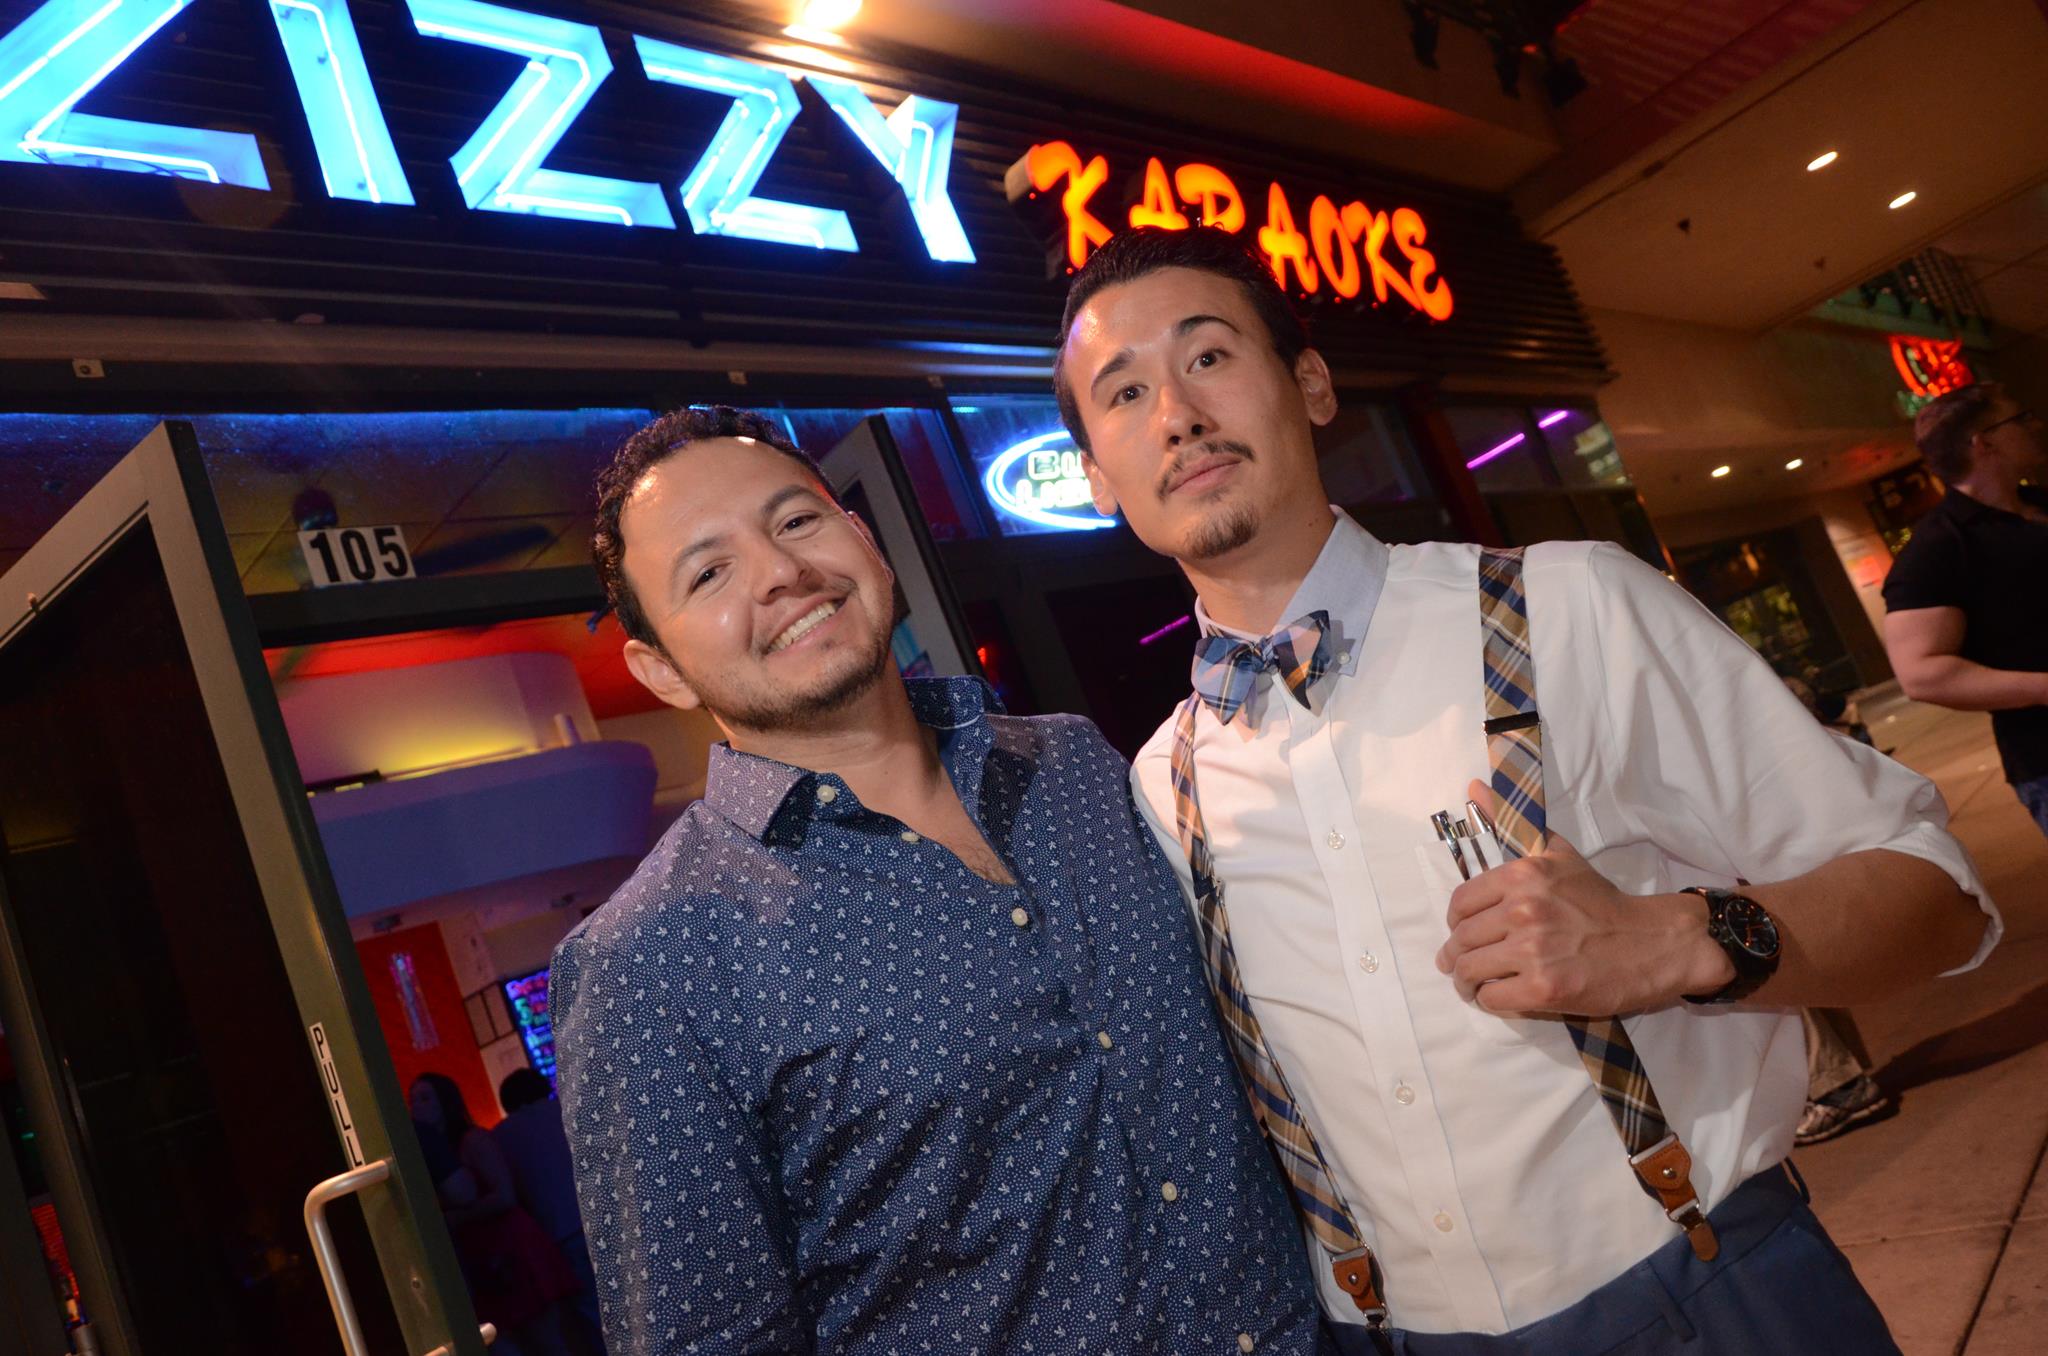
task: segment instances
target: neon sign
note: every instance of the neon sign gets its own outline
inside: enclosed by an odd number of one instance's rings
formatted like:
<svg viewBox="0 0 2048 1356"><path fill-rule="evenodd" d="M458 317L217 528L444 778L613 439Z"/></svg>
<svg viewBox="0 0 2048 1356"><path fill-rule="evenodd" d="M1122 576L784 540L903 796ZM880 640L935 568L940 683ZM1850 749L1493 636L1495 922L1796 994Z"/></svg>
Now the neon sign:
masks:
<svg viewBox="0 0 2048 1356"><path fill-rule="evenodd" d="M1266 188L1264 223L1256 231L1256 243L1280 284L1306 299L1327 294L1341 301L1360 299L1370 287L1374 306L1394 298L1434 320L1447 320L1455 309L1451 287L1439 272L1435 254L1423 247L1429 232L1421 213L1405 205L1376 211L1357 199L1339 206L1329 195L1317 195L1309 204L1306 233L1299 226L1292 196L1275 180ZM1064 249L1067 271L1078 270L1117 230L1104 218L1117 212L1095 201L1110 177L1110 165L1101 154L1084 160L1069 142L1054 141L1033 146L1006 174L1006 190L1013 204L1057 192L1058 215L1064 229ZM1146 164L1139 200L1121 213L1127 225L1185 229L1195 222L1236 233L1248 224L1246 198L1227 173L1203 163L1182 164L1169 175L1163 160L1153 156Z"/></svg>
<svg viewBox="0 0 2048 1356"><path fill-rule="evenodd" d="M1092 506L1092 495L1082 464L1082 455L1065 431L1058 430L1015 443L992 458L983 474L983 485L990 501L999 511L1040 527L1057 530L1097 530L1115 527L1116 519L1097 516Z"/></svg>
<svg viewBox="0 0 2048 1356"><path fill-rule="evenodd" d="M720 95L733 101L721 126L674 190L695 233L850 252L860 249L845 212L753 196L753 189L801 108L794 82L806 79L901 190L932 260L972 264L976 257L947 191L958 106L912 94L885 116L856 85L633 35L632 47L651 81ZM497 105L449 162L464 201L473 211L517 213L623 227L676 229L668 188L663 184L568 173L544 164L613 70L603 33L593 26L476 0L406 0L416 30L428 38L490 48L523 58L522 67ZM75 108L194 0L48 0L0 41L0 161L139 172L265 191L271 186L253 135L143 123L76 112ZM267 0L312 140L327 196L387 207L415 206L346 0Z"/></svg>
<svg viewBox="0 0 2048 1356"><path fill-rule="evenodd" d="M1962 342L1958 340L1939 340L1894 334L1890 339L1890 351L1896 368L1905 384L1900 403L1908 415L1914 414L1932 399L1973 383L1977 378L1962 358Z"/></svg>
<svg viewBox="0 0 2048 1356"><path fill-rule="evenodd" d="M145 173L260 189L270 187L253 135L139 122L74 112L77 105L193 0L49 0L0 41L0 160Z"/></svg>

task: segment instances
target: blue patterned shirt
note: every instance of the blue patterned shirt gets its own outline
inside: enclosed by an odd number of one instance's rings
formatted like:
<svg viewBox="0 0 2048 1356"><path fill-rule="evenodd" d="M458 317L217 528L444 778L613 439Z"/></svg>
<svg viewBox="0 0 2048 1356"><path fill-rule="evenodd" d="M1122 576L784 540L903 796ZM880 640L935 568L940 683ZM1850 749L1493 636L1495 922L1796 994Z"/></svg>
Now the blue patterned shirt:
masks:
<svg viewBox="0 0 2048 1356"><path fill-rule="evenodd" d="M1156 1353L1160 1356L1314 1352L1318 1315L1300 1234L1220 1037L1176 879L1129 802L1126 765L1089 722L1073 717L1014 718L994 713L978 679L911 681L916 715L937 732L941 759L969 813L1021 884L1006 887L975 876L950 851L863 807L841 779L715 746L706 789L625 885L556 951L551 986L565 1111L612 1356L694 1353Z"/></svg>

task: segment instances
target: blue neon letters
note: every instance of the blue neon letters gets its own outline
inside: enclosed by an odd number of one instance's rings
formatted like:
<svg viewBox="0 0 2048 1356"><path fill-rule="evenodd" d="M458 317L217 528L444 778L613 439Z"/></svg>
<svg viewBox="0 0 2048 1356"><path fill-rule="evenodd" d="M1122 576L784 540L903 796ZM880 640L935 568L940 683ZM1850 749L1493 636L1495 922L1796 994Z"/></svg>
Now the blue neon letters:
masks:
<svg viewBox="0 0 2048 1356"><path fill-rule="evenodd" d="M810 83L901 186L932 259L944 262L975 263L975 256L946 191L958 108L954 105L910 94L885 121L867 96L853 83L820 75L810 75Z"/></svg>
<svg viewBox="0 0 2048 1356"><path fill-rule="evenodd" d="M987 462L982 482L990 501L998 510L1041 528L1060 530L1089 530L1113 528L1117 520L1096 515L1079 451L1065 431L1057 430L1012 444Z"/></svg>
<svg viewBox="0 0 2048 1356"><path fill-rule="evenodd" d="M598 28L510 9L476 0L407 0L419 33L489 47L526 57L526 65L496 108L451 160L466 202L474 210L549 215L673 229L675 223L658 185L567 173L540 167L612 68Z"/></svg>
<svg viewBox="0 0 2048 1356"><path fill-rule="evenodd" d="M270 0L270 6L314 141L329 196L378 204L412 205L415 200L401 168L370 79L346 0Z"/></svg>
<svg viewBox="0 0 2048 1356"><path fill-rule="evenodd" d="M50 0L0 41L0 160L141 172L262 189L270 187L254 138L246 134L138 122L75 112L75 106L192 0Z"/></svg>
<svg viewBox="0 0 2048 1356"><path fill-rule="evenodd" d="M853 252L858 250L848 219L841 212L751 196L766 164L800 109L796 92L788 75L744 60L703 52L637 35L633 40L650 79L730 96L734 102L703 155L680 187L682 202L695 230L702 234L718 234Z"/></svg>
<svg viewBox="0 0 2048 1356"><path fill-rule="evenodd" d="M142 123L75 112L76 105L194 0L49 0L0 41L0 160L144 172L263 190L270 186L253 137L243 133ZM520 213L618 225L674 229L675 221L662 185L553 171L542 164L613 69L597 27L473 0L406 0L421 35L496 49L525 59L508 92L450 162L465 201L472 210ZM733 104L702 154L677 189L695 232L848 252L859 251L848 216L837 210L754 196L763 171L801 109L792 74L743 60L635 35L634 45L650 79L726 96ZM400 164L345 0L267 0L310 131L328 196L379 205L412 206L417 199ZM816 74L806 78L902 189L931 259L972 264L976 258L947 191L957 106L911 94L886 118L856 84Z"/></svg>

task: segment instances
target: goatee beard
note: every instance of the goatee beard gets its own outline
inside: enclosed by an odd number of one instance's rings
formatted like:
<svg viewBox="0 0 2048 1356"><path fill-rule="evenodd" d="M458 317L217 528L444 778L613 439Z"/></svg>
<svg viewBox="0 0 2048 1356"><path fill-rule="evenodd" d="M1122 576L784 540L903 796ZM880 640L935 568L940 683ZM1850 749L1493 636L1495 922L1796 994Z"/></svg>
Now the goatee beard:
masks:
<svg viewBox="0 0 2048 1356"><path fill-rule="evenodd" d="M1181 555L1184 560L1207 561L1231 552L1248 543L1258 533L1258 518L1250 508L1242 505L1234 505L1191 529L1184 541Z"/></svg>

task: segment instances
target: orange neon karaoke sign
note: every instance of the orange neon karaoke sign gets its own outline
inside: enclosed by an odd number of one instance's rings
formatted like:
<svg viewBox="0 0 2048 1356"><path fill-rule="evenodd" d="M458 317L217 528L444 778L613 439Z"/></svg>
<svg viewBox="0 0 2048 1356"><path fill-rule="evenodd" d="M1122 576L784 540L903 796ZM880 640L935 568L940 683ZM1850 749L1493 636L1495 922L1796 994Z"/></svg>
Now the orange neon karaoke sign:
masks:
<svg viewBox="0 0 2048 1356"><path fill-rule="evenodd" d="M1454 308L1452 292L1426 242L1429 230L1421 214L1407 205L1379 211L1356 199L1340 205L1326 193L1309 201L1304 232L1288 191L1277 181L1270 182L1263 199L1264 218L1256 233L1256 245L1282 286L1305 300L1325 296L1343 301L1359 299L1369 290L1374 305L1396 299L1436 321L1450 318ZM1058 205L1067 271L1076 270L1120 228L1150 226L1184 230L1196 223L1242 233L1249 221L1246 197L1227 173L1204 163L1181 164L1169 173L1164 159L1148 158L1137 201L1124 208L1104 199L1112 168L1102 154L1085 159L1068 141L1035 144L1008 172L1005 185L1013 203L1042 198Z"/></svg>

